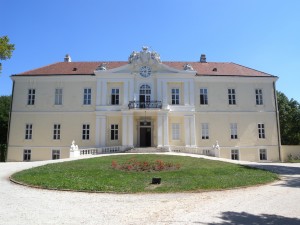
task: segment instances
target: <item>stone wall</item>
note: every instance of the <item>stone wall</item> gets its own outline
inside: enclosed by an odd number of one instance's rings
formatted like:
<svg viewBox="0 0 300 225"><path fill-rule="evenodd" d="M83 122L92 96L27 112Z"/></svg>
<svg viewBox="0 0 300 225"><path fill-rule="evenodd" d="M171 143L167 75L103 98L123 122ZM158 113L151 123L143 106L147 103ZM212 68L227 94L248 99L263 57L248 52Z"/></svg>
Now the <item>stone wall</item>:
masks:
<svg viewBox="0 0 300 225"><path fill-rule="evenodd" d="M285 162L286 161L288 160L288 155L291 154L292 156L296 156L300 157L300 145L282 145L281 148L281 158L282 158L281 160Z"/></svg>

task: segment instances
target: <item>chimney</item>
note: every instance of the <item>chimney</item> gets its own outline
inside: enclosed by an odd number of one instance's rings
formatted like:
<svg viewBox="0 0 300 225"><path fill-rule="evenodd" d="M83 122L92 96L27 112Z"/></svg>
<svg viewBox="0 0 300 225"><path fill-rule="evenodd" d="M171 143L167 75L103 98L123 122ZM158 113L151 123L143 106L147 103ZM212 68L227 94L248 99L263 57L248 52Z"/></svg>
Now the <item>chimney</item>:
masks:
<svg viewBox="0 0 300 225"><path fill-rule="evenodd" d="M201 54L200 61L202 63L206 63L206 55L205 54Z"/></svg>
<svg viewBox="0 0 300 225"><path fill-rule="evenodd" d="M65 59L64 57L64 62L71 62L71 58L69 54L66 54Z"/></svg>

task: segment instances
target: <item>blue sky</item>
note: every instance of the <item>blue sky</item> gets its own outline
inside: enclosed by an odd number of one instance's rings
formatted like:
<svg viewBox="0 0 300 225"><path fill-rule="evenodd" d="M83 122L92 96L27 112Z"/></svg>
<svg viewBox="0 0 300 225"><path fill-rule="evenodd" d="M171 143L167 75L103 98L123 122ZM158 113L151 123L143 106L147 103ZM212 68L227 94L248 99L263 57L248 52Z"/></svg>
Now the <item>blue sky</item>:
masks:
<svg viewBox="0 0 300 225"><path fill-rule="evenodd" d="M298 70L300 63L300 1L296 0L281 1L277 0L190 0L153 0L149 1L133 0L120 1L112 0L107 1L93 0L53 0L49 1L33 0L0 0L1 13L0 36L7 35L16 48L11 59L6 61L2 61L3 70L0 76L0 95L11 95L12 82L8 76L57 62L62 61L66 53L70 54L73 61L126 61L133 50L139 51L144 44L161 54L162 61L198 61L202 53L206 54L208 62L233 62L278 76L277 89L285 93L289 98L293 98L300 103L300 74Z"/></svg>

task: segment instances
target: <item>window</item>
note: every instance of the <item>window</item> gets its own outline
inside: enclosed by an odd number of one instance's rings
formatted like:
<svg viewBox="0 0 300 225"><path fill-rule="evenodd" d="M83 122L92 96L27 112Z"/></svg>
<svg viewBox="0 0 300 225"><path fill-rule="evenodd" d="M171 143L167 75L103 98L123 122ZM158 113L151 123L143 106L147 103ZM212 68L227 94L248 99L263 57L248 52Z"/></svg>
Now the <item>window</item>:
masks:
<svg viewBox="0 0 300 225"><path fill-rule="evenodd" d="M265 129L264 124L258 124L258 134L260 139L264 139L265 137Z"/></svg>
<svg viewBox="0 0 300 225"><path fill-rule="evenodd" d="M231 123L230 125L231 135L231 139L237 139L238 138L237 131L237 124L235 123Z"/></svg>
<svg viewBox="0 0 300 225"><path fill-rule="evenodd" d="M209 156L210 154L210 150L208 149L204 149L203 152L203 154Z"/></svg>
<svg viewBox="0 0 300 225"><path fill-rule="evenodd" d="M52 160L55 160L60 159L60 150L52 150Z"/></svg>
<svg viewBox="0 0 300 225"><path fill-rule="evenodd" d="M203 123L201 124L202 130L202 139L209 139L209 130L208 123Z"/></svg>
<svg viewBox="0 0 300 225"><path fill-rule="evenodd" d="M179 105L179 89L177 88L173 88L172 91L172 104L175 105Z"/></svg>
<svg viewBox="0 0 300 225"><path fill-rule="evenodd" d="M257 89L255 90L256 100L256 105L263 105L263 98L262 89Z"/></svg>
<svg viewBox="0 0 300 225"><path fill-rule="evenodd" d="M62 105L62 98L63 90L60 88L56 89L55 90L55 105Z"/></svg>
<svg viewBox="0 0 300 225"><path fill-rule="evenodd" d="M24 149L23 152L23 161L30 161L31 159L31 150L29 149Z"/></svg>
<svg viewBox="0 0 300 225"><path fill-rule="evenodd" d="M260 156L260 160L267 160L267 153L266 149L260 149L259 152Z"/></svg>
<svg viewBox="0 0 300 225"><path fill-rule="evenodd" d="M82 129L82 139L85 140L89 140L90 132L90 125L88 124L83 124Z"/></svg>
<svg viewBox="0 0 300 225"><path fill-rule="evenodd" d="M118 124L111 124L111 140L118 140Z"/></svg>
<svg viewBox="0 0 300 225"><path fill-rule="evenodd" d="M34 105L35 103L35 89L28 89L28 94L27 105Z"/></svg>
<svg viewBox="0 0 300 225"><path fill-rule="evenodd" d="M235 105L236 103L236 94L235 96L236 92L235 94L235 89L228 89L228 95L229 105Z"/></svg>
<svg viewBox="0 0 300 225"><path fill-rule="evenodd" d="M111 91L111 104L114 105L119 105L119 89L117 88L113 88Z"/></svg>
<svg viewBox="0 0 300 225"><path fill-rule="evenodd" d="M173 123L172 126L172 139L175 140L180 140L180 124L176 123Z"/></svg>
<svg viewBox="0 0 300 225"><path fill-rule="evenodd" d="M206 88L202 88L204 89L200 89L200 105L207 105L208 103L208 93Z"/></svg>
<svg viewBox="0 0 300 225"><path fill-rule="evenodd" d="M32 138L32 124L26 124L25 133L25 139L27 140L31 140Z"/></svg>
<svg viewBox="0 0 300 225"><path fill-rule="evenodd" d="M83 104L86 105L91 105L91 88L86 88L84 89L84 93Z"/></svg>
<svg viewBox="0 0 300 225"><path fill-rule="evenodd" d="M235 149L232 149L231 152L231 159L234 160L239 160L239 150Z"/></svg>
<svg viewBox="0 0 300 225"><path fill-rule="evenodd" d="M60 133L61 125L59 124L54 124L53 135L53 139L55 140L59 140L60 138Z"/></svg>

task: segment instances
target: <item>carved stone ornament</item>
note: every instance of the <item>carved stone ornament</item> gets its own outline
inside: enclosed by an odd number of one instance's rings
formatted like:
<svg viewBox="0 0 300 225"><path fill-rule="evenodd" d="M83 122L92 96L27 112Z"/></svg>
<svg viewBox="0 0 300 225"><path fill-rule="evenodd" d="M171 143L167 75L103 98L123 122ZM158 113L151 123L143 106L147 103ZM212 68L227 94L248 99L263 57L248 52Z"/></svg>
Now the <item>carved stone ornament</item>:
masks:
<svg viewBox="0 0 300 225"><path fill-rule="evenodd" d="M72 144L70 150L71 151L77 151L78 149L78 145L75 145L75 141L73 139Z"/></svg>
<svg viewBox="0 0 300 225"><path fill-rule="evenodd" d="M189 64L185 64L183 68L184 70L188 70L193 71L194 70L192 66Z"/></svg>
<svg viewBox="0 0 300 225"><path fill-rule="evenodd" d="M142 47L142 51L138 52L134 51L132 52L128 59L128 63L131 64L137 65L138 64L150 64L161 63L160 56L157 52L153 51L152 52L148 50L148 47L144 46Z"/></svg>
<svg viewBox="0 0 300 225"><path fill-rule="evenodd" d="M96 70L107 70L107 64L105 63L101 63Z"/></svg>
<svg viewBox="0 0 300 225"><path fill-rule="evenodd" d="M216 150L220 150L220 147L217 140L215 145L213 145L213 149Z"/></svg>
<svg viewBox="0 0 300 225"><path fill-rule="evenodd" d="M70 158L77 157L81 156L80 155L80 151L78 147L78 145L75 145L75 141L73 139L72 144L70 148Z"/></svg>

